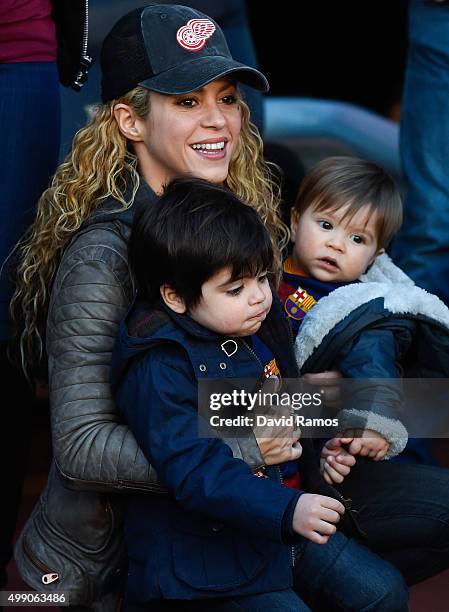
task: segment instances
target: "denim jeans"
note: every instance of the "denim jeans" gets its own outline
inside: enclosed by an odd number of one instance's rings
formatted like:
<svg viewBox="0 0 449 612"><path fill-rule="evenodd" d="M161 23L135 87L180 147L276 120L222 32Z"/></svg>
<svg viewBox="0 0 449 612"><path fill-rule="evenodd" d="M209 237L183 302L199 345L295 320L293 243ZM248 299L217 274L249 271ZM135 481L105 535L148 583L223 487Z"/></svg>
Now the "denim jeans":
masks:
<svg viewBox="0 0 449 612"><path fill-rule="evenodd" d="M405 201L403 226L393 244L392 253L394 260L420 286L436 294L449 305L449 191L449 104L449 5L425 0L409 0L409 48L403 98L400 137L401 159L408 192Z"/></svg>
<svg viewBox="0 0 449 612"><path fill-rule="evenodd" d="M353 506L358 512L358 522L367 535L365 543L368 548L395 566L401 573L408 584L412 585L432 576L449 567L449 469L424 465L392 463L388 461L374 462L357 458L357 464L339 488L343 495L352 499Z"/></svg>
<svg viewBox="0 0 449 612"><path fill-rule="evenodd" d="M364 546L337 531L324 546L304 539L295 547L294 588L314 612L406 612L408 608L408 590L404 580L399 571L390 564Z"/></svg>
<svg viewBox="0 0 449 612"><path fill-rule="evenodd" d="M7 265L3 265L12 248L34 219L37 201L48 184L57 164L59 152L60 124L59 80L56 64L52 62L31 62L27 63L0 64L0 121L1 125L2 157L0 165L0 264L3 268L0 278L0 340L9 340L10 330L8 315L8 306L13 292L12 272Z"/></svg>

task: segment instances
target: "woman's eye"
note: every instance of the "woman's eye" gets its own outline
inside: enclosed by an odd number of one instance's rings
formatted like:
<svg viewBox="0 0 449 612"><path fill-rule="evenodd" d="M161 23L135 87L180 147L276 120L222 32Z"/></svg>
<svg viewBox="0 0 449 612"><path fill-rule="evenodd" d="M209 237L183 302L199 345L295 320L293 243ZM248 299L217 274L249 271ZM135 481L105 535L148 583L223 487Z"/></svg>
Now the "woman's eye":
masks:
<svg viewBox="0 0 449 612"><path fill-rule="evenodd" d="M319 226L323 229L328 230L334 229L331 223L329 221L321 219L321 220L318 221Z"/></svg>
<svg viewBox="0 0 449 612"><path fill-rule="evenodd" d="M223 96L221 100L223 104L228 105L232 105L236 103L237 101L237 97L234 95L230 94L230 95Z"/></svg>
<svg viewBox="0 0 449 612"><path fill-rule="evenodd" d="M178 105L190 108L191 107L195 106L197 103L197 101L193 98L185 98L178 101Z"/></svg>
<svg viewBox="0 0 449 612"><path fill-rule="evenodd" d="M351 239L354 243L358 244L362 244L364 243L364 239L362 236L355 234L351 236Z"/></svg>
<svg viewBox="0 0 449 612"><path fill-rule="evenodd" d="M231 296L236 296L240 294L243 288L243 285L240 285L240 286L227 290L226 293Z"/></svg>

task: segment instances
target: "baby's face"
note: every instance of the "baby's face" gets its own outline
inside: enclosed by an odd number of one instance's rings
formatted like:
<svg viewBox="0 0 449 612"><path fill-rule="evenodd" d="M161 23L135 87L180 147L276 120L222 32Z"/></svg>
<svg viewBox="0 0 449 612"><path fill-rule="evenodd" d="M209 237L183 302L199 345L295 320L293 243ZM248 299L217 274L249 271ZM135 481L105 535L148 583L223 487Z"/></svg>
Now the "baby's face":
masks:
<svg viewBox="0 0 449 612"><path fill-rule="evenodd" d="M310 207L298 218L296 212L292 210L291 229L291 235L294 246L292 256L294 264L312 277L322 281L341 282L349 282L355 280L366 271L368 267L382 250L378 248L375 228L376 214L369 216L369 206L364 206L349 219L343 219L346 207L336 211L317 211Z"/></svg>
<svg viewBox="0 0 449 612"><path fill-rule="evenodd" d="M266 271L254 276L247 276L237 280L231 281L232 268L226 267L220 270L202 285L202 296L200 302L188 312L189 316L208 329L224 335L239 337L247 336L256 333L269 312L272 302L272 295Z"/></svg>

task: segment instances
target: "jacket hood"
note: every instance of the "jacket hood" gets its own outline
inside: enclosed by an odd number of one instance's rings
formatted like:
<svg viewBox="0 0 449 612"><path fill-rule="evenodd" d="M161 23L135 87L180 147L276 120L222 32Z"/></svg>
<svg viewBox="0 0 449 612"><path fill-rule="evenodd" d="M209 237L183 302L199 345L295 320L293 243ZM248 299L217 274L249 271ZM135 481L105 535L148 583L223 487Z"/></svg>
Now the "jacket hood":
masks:
<svg viewBox="0 0 449 612"><path fill-rule="evenodd" d="M117 220L131 228L133 217L136 210L141 206L147 205L150 203L157 203L158 197L156 194L141 176L140 183L132 205L128 208L124 210L120 202L112 197L107 198L82 225L82 230L93 225ZM125 200L130 201L132 194L131 189L128 187L124 193Z"/></svg>
<svg viewBox="0 0 449 612"><path fill-rule="evenodd" d="M111 378L113 390L119 385L131 362L140 354L144 354L151 348L162 342L175 342L184 345L186 334L204 341L215 341L220 340L221 336L203 327L187 316L173 312L161 302L157 306L152 308L148 303L135 301L131 306L126 317L120 322L119 333L114 348L112 361Z"/></svg>

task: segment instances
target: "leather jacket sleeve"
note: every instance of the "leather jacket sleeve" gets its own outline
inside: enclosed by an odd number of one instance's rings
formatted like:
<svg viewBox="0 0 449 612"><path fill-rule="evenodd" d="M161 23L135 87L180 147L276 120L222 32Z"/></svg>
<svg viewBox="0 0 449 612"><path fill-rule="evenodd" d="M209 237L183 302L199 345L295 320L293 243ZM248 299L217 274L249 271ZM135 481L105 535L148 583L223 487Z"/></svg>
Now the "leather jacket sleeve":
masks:
<svg viewBox="0 0 449 612"><path fill-rule="evenodd" d="M160 491L155 470L149 465L130 430L122 421L112 398L109 381L111 356L120 319L124 316L132 297L133 289L127 264L127 252L125 238L110 223L95 226L79 234L64 253L52 290L47 323L47 350L49 362L50 401L54 456L57 467L69 486L82 489ZM235 456L242 458L251 466L257 467L263 464L255 438L245 449L237 443L230 445Z"/></svg>

